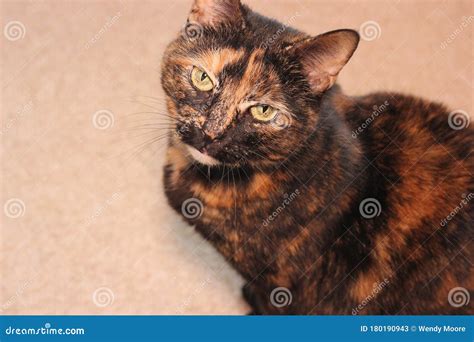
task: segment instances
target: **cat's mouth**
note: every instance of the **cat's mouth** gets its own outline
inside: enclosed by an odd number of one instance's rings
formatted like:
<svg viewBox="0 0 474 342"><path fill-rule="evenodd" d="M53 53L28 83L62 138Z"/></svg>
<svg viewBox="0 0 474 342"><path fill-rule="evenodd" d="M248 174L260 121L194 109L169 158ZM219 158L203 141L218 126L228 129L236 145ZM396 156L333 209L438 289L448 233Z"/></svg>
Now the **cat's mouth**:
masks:
<svg viewBox="0 0 474 342"><path fill-rule="evenodd" d="M189 153L190 156L196 161L204 165L211 166L216 166L221 164L221 162L213 157L204 152L204 153L199 151L199 150L187 144L185 144L186 149Z"/></svg>

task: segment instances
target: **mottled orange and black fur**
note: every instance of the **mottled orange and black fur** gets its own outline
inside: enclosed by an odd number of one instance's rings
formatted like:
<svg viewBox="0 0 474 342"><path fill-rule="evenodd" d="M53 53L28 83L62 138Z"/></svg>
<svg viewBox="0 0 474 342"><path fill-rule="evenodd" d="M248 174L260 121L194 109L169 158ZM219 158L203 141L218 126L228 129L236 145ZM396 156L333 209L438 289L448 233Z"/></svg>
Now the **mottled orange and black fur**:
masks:
<svg viewBox="0 0 474 342"><path fill-rule="evenodd" d="M473 128L454 129L449 126L448 110L442 105L395 93L378 93L356 98L346 97L335 83L337 75L356 49L359 38L354 30L340 30L313 37L257 14L236 0L196 0L184 30L167 48L162 69L162 82L176 134L171 133L165 170L165 188L170 204L181 214L185 200L195 199L202 203L201 215L185 215L186 220L217 248L247 281L242 294L257 314L473 314L472 300L458 305L450 303L450 290L460 287L473 296L473 257L474 179ZM277 109L285 124L257 122L249 113L248 106L256 103L269 105ZM216 87L211 91L203 92L193 87L189 76L194 65L211 74ZM218 162L205 166L189 155L189 146ZM280 287L287 289L292 301L280 303L271 292ZM363 208L368 199L375 207Z"/></svg>

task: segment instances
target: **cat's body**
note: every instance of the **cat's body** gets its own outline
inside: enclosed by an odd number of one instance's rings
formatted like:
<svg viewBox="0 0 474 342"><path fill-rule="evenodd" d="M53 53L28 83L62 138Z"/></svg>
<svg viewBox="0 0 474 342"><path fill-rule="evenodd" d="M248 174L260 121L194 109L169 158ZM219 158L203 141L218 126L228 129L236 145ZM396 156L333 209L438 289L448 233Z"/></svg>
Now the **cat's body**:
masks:
<svg viewBox="0 0 474 342"><path fill-rule="evenodd" d="M274 71L285 88L285 95L275 104L283 113L293 103L290 123L280 128L257 126L255 135L249 119L238 116L226 123L227 130L234 129L229 143L221 131L217 136L218 150L207 149L204 156L187 147L196 143L196 136L188 137L189 121L207 131L206 120L222 124L223 119L213 117L214 95L184 90L177 75L186 63L181 45L190 43L178 39L170 47L165 60L163 83L168 96L168 108L172 117L177 118L180 136L171 136L165 175L165 188L170 203L178 212L183 213L183 204L190 200L202 203L202 213L183 216L224 255L248 282L242 292L256 314L473 314L473 304L453 305L448 297L451 290L458 287L472 292L474 281L472 271L474 206L469 201L474 200L473 158L474 135L472 129L453 130L448 124L448 110L440 105L396 94L380 93L358 98L347 97L323 75L304 84L300 74L284 79L282 72L292 75L306 69L287 56L268 53L260 63L270 63L273 68L263 74L272 81ZM236 85L246 81L247 68L254 74L265 68L255 62L257 53L232 34L222 43L218 57L207 54L214 61L234 61L235 75L241 75ZM247 8L238 7L245 21L245 31L251 27L258 47L282 25L251 13ZM289 41L308 40L307 36L288 28L278 38L281 49L288 50ZM252 94L261 97L279 95L270 87L247 80ZM216 6L213 1L197 1L192 14L200 13L203 6ZM247 151L253 146L257 160L252 161ZM235 158L218 162L223 158L221 149ZM191 54L193 59L203 51L199 48ZM238 139L240 150L230 144ZM236 1L226 1L225 6L233 6ZM222 90L216 85L215 94ZM224 75L233 75L230 69ZM321 44L315 49L320 53Z"/></svg>

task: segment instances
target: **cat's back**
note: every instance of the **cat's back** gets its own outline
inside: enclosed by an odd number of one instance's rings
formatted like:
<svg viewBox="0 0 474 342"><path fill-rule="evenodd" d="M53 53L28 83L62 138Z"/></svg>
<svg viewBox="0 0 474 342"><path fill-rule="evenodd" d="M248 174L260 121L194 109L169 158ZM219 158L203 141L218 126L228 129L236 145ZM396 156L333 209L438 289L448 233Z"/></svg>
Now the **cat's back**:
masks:
<svg viewBox="0 0 474 342"><path fill-rule="evenodd" d="M474 129L471 124L469 114L461 110L451 111L443 105L416 97L393 93L377 93L357 98L347 115L352 132L352 138L360 141L370 160L391 156L398 165L397 169L400 176L408 171L407 167L417 167L413 164L422 162L424 166L437 165L445 170L457 169L463 166L468 170L472 172L474 145Z"/></svg>
<svg viewBox="0 0 474 342"><path fill-rule="evenodd" d="M419 312L438 312L440 307L456 310L446 303L447 293L453 288L460 286L469 289L474 288L474 280L469 271L474 255L474 132L468 116L461 112L452 112L444 106L415 97L389 93L378 93L356 99L357 103L347 112L347 120L352 132L352 138L360 143L365 153L367 166L370 171L370 180L365 197L374 197L381 205L381 224L374 228L380 237L376 247L382 251L391 251L390 265L405 275L411 272L417 275L413 281L400 282L397 286L418 299L432 292L433 296L428 302L431 309L425 307ZM417 287L416 281L425 285ZM387 293L387 301L391 300Z"/></svg>
<svg viewBox="0 0 474 342"><path fill-rule="evenodd" d="M352 138L359 141L375 173L375 177L380 180L380 188L392 201L386 201L397 206L394 210L402 216L400 224L415 225L418 220L409 218L417 215L405 215L409 213L419 213L420 218L431 213L436 220L441 215L447 216L464 198L474 196L474 132L467 113L451 111L441 104L430 102L420 98L391 93L377 93L356 99L357 103L348 113L348 118L352 131ZM472 202L467 212L472 214Z"/></svg>

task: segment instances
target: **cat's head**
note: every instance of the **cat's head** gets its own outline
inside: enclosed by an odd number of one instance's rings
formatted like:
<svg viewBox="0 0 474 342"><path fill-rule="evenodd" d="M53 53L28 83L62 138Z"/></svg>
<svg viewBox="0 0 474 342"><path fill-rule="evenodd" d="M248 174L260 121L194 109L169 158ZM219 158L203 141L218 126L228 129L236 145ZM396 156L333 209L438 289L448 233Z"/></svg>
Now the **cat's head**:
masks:
<svg viewBox="0 0 474 342"><path fill-rule="evenodd" d="M256 14L237 0L195 0L187 22L178 38L169 45L165 54L162 69L162 82L167 98L167 105L171 116L175 119L178 136L194 160L202 164L211 165L219 164L262 167L280 162L301 145L314 130L318 121L320 100L323 94L332 87L339 72L353 54L359 42L359 35L354 30L339 30L312 37L275 21Z"/></svg>

